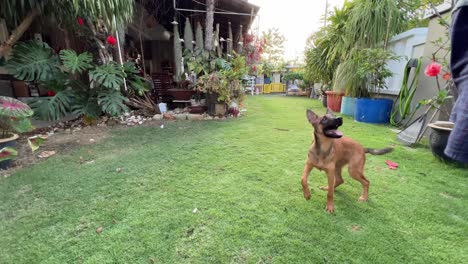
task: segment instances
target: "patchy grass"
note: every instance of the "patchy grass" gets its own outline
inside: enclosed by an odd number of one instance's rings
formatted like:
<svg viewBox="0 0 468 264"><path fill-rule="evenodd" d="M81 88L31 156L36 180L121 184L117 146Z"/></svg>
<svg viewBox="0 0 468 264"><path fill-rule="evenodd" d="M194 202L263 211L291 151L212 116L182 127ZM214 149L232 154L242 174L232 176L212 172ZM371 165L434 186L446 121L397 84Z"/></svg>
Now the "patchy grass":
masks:
<svg viewBox="0 0 468 264"><path fill-rule="evenodd" d="M306 107L324 112L319 102L301 98L271 97L248 97L248 115L242 119L219 122L168 122L163 130L158 127L144 127L113 131L110 137L99 143L53 158L0 180L0 262L5 263L391 263L462 263L468 259L468 172L439 162L425 149L411 149L397 145L394 133L387 127L356 123L346 117L342 131L369 147L396 145L396 151L386 156L368 156L366 175L371 182L369 203L357 203L361 187L344 172L345 183L335 193L336 214L330 215L325 212L326 193L317 189L326 183L326 176L314 170L311 177L312 199L308 203L303 199L300 178L311 137L311 129L305 117ZM387 169L384 159L390 159L401 164L397 171Z"/></svg>

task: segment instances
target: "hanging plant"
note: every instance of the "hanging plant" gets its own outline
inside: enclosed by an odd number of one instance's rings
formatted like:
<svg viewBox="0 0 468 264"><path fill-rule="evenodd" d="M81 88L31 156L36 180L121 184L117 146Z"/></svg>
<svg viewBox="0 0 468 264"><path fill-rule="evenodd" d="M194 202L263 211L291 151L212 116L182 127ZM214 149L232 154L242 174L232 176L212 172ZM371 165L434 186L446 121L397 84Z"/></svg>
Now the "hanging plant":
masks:
<svg viewBox="0 0 468 264"><path fill-rule="evenodd" d="M227 42L227 54L230 55L232 54L233 48L233 44L232 39L233 41L233 35L232 30L231 23L229 20L228 25L228 39L226 40Z"/></svg>
<svg viewBox="0 0 468 264"><path fill-rule="evenodd" d="M174 22L172 22L174 30L174 37L173 41L174 45L174 50L175 70L175 81L178 82L180 81L180 77L182 72L182 47L179 33L178 24L179 23L174 20Z"/></svg>
<svg viewBox="0 0 468 264"><path fill-rule="evenodd" d="M200 23L201 22L197 22L196 31L196 47L200 49L204 49L203 31L202 27Z"/></svg>
<svg viewBox="0 0 468 264"><path fill-rule="evenodd" d="M240 25L239 33L238 36L239 34L239 39L237 48L237 52L238 54L242 54L243 52L243 25Z"/></svg>
<svg viewBox="0 0 468 264"><path fill-rule="evenodd" d="M193 33L191 24L189 18L186 18L185 26L184 31L184 44L185 48L193 52Z"/></svg>
<svg viewBox="0 0 468 264"><path fill-rule="evenodd" d="M222 55L222 47L220 41L219 34L220 30L220 26L218 22L216 25L216 28L214 36L214 46L218 57L221 57Z"/></svg>

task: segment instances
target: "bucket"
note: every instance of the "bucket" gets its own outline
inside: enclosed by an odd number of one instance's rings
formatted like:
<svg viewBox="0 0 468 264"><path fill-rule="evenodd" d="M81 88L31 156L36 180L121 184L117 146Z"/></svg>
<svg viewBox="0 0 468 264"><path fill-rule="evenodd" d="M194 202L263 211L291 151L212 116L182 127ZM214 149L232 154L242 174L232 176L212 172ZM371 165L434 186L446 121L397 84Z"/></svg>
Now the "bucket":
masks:
<svg viewBox="0 0 468 264"><path fill-rule="evenodd" d="M354 97L348 97L344 96L343 98L342 96L341 109L341 114L350 116L354 116L356 103L356 98Z"/></svg>
<svg viewBox="0 0 468 264"><path fill-rule="evenodd" d="M356 104L355 113L354 117L356 121L361 122L368 123L385 124L389 122L391 112L393 104L393 100L389 99L381 99L361 98L356 99Z"/></svg>

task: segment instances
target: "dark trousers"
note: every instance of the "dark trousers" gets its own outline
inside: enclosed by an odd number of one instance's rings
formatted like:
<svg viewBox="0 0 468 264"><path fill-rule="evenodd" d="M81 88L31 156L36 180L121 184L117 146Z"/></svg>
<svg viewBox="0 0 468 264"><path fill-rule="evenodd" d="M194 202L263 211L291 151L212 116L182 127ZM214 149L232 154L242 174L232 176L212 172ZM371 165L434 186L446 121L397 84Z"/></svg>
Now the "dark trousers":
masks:
<svg viewBox="0 0 468 264"><path fill-rule="evenodd" d="M458 90L459 96L452 110L450 120L456 124L449 138L448 144L445 150L445 154L455 160L468 164L468 6L463 6L454 12L452 16L451 43L452 42L451 60L450 64L453 78L456 86Z"/></svg>

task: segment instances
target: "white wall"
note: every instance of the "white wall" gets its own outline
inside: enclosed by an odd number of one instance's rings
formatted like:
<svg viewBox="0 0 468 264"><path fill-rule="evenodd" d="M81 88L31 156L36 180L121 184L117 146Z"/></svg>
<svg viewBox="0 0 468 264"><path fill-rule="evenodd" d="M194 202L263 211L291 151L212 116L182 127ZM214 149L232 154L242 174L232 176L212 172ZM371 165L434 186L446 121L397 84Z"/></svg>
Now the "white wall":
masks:
<svg viewBox="0 0 468 264"><path fill-rule="evenodd" d="M388 49L394 52L396 55L401 57L399 61L390 61L388 64L389 69L395 74L390 78L387 79L387 85L388 89L381 90L381 93L386 94L397 95L401 88L405 67L409 59L414 58L421 58L424 54L424 46L426 42L428 32L428 28L415 28L395 36L390 40L389 44Z"/></svg>

